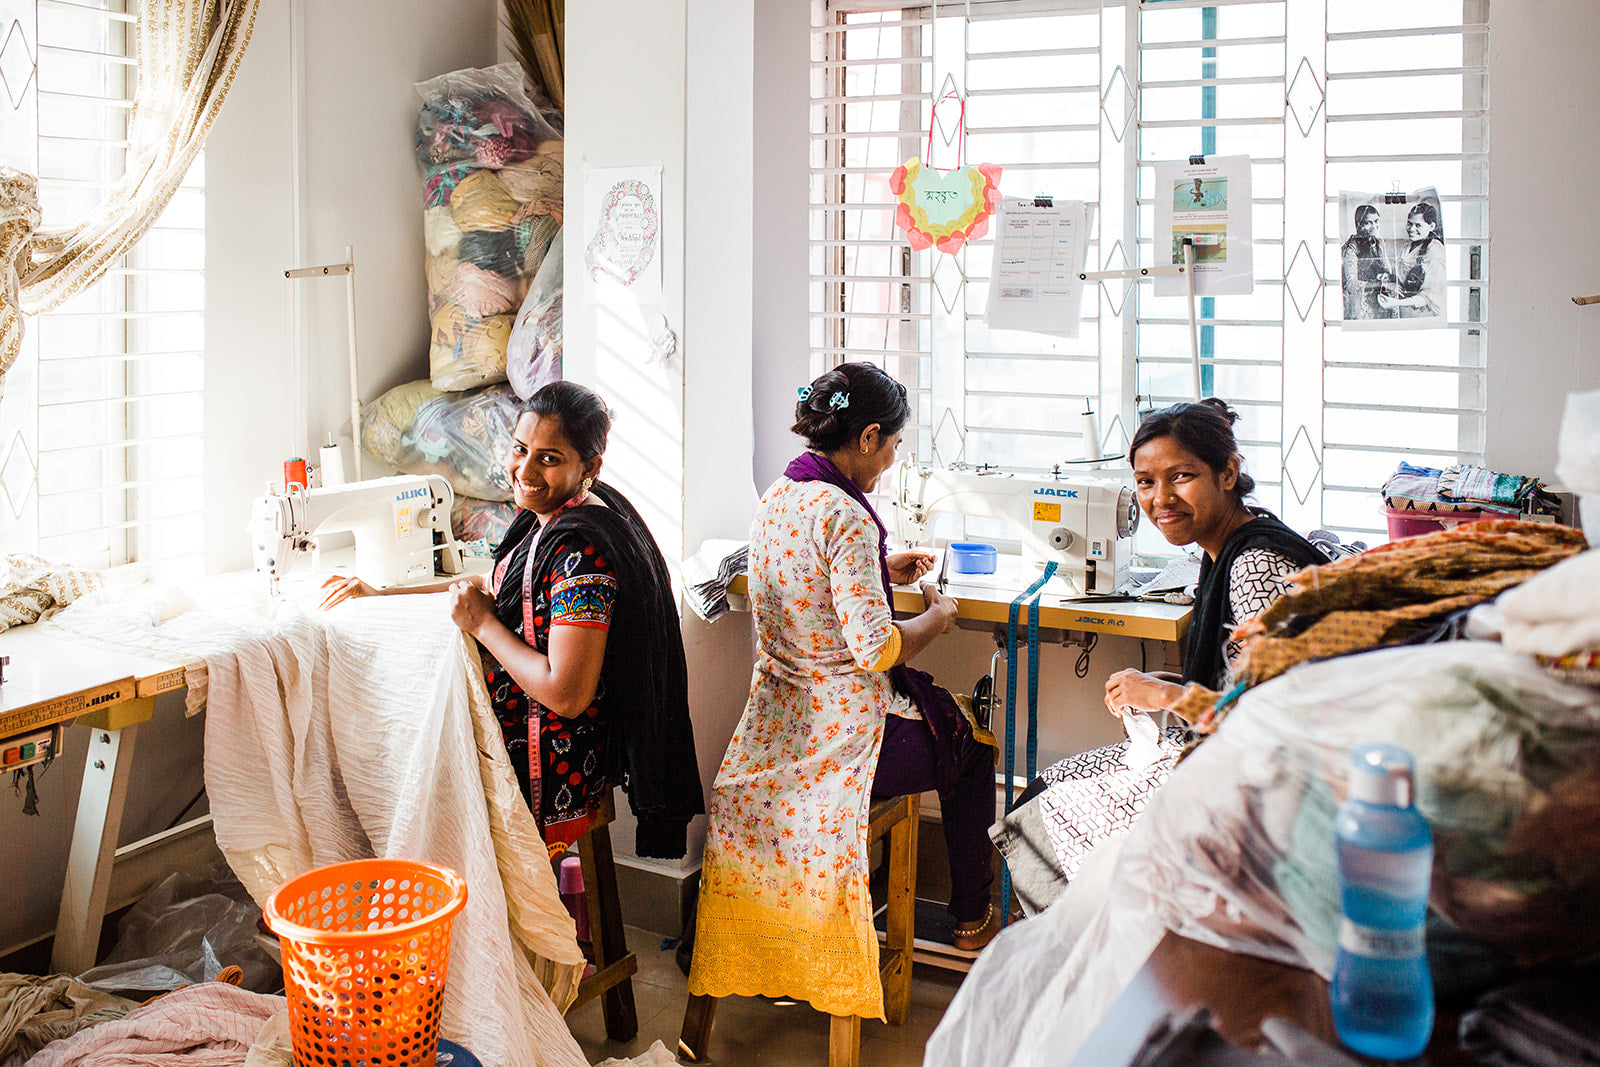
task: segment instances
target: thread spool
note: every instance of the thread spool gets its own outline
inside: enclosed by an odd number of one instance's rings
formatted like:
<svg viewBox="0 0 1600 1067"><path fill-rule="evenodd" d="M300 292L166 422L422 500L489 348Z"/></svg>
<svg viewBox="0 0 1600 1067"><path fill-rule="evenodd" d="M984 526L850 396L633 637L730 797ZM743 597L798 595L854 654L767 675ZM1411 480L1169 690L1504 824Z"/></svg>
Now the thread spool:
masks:
<svg viewBox="0 0 1600 1067"><path fill-rule="evenodd" d="M306 460L296 457L284 461L284 492L289 492L292 486L297 485L302 488L309 488Z"/></svg>
<svg viewBox="0 0 1600 1067"><path fill-rule="evenodd" d="M577 941L591 940L585 892L585 886L580 857L570 854L561 860L558 877L558 892L561 900L575 921Z"/></svg>
<svg viewBox="0 0 1600 1067"><path fill-rule="evenodd" d="M1082 434L1085 459L1092 461L1099 461L1102 457L1100 446L1100 434L1096 415L1086 402L1086 407L1081 417L1082 421Z"/></svg>
<svg viewBox="0 0 1600 1067"><path fill-rule="evenodd" d="M319 467L322 487L339 486L346 484L341 445L333 441L330 433L327 443L319 448Z"/></svg>

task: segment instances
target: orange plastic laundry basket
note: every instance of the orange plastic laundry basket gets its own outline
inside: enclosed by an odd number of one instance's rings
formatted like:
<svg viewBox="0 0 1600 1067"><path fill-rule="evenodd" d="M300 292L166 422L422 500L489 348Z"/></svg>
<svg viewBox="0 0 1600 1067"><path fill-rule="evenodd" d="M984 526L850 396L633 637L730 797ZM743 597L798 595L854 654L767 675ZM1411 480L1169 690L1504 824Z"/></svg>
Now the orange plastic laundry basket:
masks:
<svg viewBox="0 0 1600 1067"><path fill-rule="evenodd" d="M467 883L453 870L416 861L371 859L323 866L285 882L269 897L264 909L266 923L280 937L294 1057L298 1067L428 1067L434 1065L443 994L447 977L452 921L467 902Z"/></svg>

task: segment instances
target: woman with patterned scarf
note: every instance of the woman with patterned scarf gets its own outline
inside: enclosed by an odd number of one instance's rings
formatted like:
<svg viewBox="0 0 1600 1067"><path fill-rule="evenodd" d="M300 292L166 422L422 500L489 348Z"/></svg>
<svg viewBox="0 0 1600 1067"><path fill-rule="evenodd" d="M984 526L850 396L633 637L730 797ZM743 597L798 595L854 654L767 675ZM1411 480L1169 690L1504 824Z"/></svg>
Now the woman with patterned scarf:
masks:
<svg viewBox="0 0 1600 1067"><path fill-rule="evenodd" d="M435 586L378 590L355 578L332 578L325 608L348 596L451 590L453 620L482 646L489 696L501 725L507 753L553 858L590 828L614 785L622 785L638 820L636 851L641 857L680 858L686 851L686 823L705 810L687 704L687 673L676 604L665 562L643 519L621 493L598 480L611 420L603 400L583 386L561 380L541 388L524 406L516 423L508 461L517 513L487 575Z"/></svg>

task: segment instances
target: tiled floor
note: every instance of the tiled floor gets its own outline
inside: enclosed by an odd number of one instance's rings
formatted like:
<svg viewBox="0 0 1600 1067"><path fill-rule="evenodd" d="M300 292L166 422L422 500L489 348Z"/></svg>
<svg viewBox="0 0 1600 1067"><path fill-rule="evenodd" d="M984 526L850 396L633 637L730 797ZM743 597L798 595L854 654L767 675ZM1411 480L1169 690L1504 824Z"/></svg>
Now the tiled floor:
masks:
<svg viewBox="0 0 1600 1067"><path fill-rule="evenodd" d="M728 1067L826 1067L830 1019L806 1004L753 998L731 997L718 1001L709 1050L710 1062ZM662 935L628 926L628 946L638 956L639 970L632 981L640 1028L636 1039L624 1044L606 1039L600 1001L594 1001L568 1016L570 1027L591 1062L643 1053L656 1039L675 1050L688 996L686 978L676 965L673 950L660 950ZM923 1048L957 989L962 975L931 967L914 968L909 1021L899 1028L874 1020L863 1020L861 1058L864 1067L919 1067L923 1060Z"/></svg>

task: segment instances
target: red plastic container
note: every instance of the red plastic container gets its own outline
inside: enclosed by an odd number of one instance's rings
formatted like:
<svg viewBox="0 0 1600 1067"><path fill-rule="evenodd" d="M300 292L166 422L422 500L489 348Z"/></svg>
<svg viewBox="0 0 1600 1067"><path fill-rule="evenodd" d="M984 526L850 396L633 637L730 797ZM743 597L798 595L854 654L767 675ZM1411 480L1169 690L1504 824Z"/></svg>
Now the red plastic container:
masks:
<svg viewBox="0 0 1600 1067"><path fill-rule="evenodd" d="M1466 523L1486 521L1507 516L1478 511L1430 512L1384 507L1390 540L1396 540L1438 532Z"/></svg>

